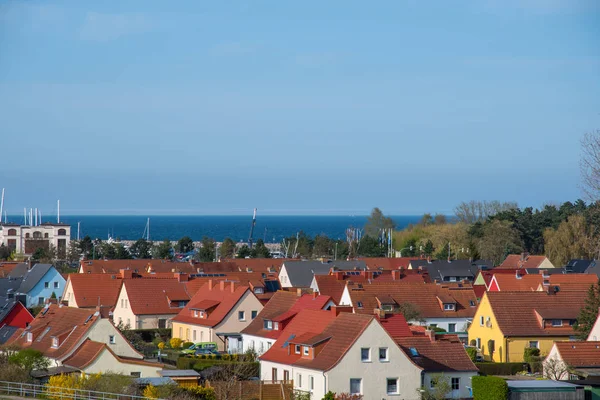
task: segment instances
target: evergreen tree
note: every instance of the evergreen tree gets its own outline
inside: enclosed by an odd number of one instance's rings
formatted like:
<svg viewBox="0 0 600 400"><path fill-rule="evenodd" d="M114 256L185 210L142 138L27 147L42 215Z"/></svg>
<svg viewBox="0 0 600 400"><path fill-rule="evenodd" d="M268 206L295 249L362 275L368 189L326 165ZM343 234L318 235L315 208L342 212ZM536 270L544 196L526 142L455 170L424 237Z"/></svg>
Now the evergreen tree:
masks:
<svg viewBox="0 0 600 400"><path fill-rule="evenodd" d="M258 239L256 243L251 251L251 257L254 258L269 258L271 257L269 249L266 247L264 242L262 239Z"/></svg>
<svg viewBox="0 0 600 400"><path fill-rule="evenodd" d="M190 237L186 236L183 236L178 242L176 248L179 253L187 253L194 250L194 245L193 241Z"/></svg>
<svg viewBox="0 0 600 400"><path fill-rule="evenodd" d="M231 259L235 257L236 244L232 239L228 237L229 238L225 238L221 245L219 249L219 254L221 259Z"/></svg>
<svg viewBox="0 0 600 400"><path fill-rule="evenodd" d="M201 241L201 246L197 253L197 257L199 261L206 262L210 262L215 260L216 254L216 243L214 239L204 236Z"/></svg>
<svg viewBox="0 0 600 400"><path fill-rule="evenodd" d="M154 258L161 259L172 259L173 257L172 252L171 254L172 246L170 240L166 239L163 242L153 248Z"/></svg>
<svg viewBox="0 0 600 400"><path fill-rule="evenodd" d="M580 339L586 340L597 318L600 305L600 281L599 283L590 287L585 305L581 310L575 326L575 331L577 332Z"/></svg>
<svg viewBox="0 0 600 400"><path fill-rule="evenodd" d="M248 246L249 245L244 244L243 247L242 245L237 253L236 259L237 258L243 258L250 257L252 252Z"/></svg>

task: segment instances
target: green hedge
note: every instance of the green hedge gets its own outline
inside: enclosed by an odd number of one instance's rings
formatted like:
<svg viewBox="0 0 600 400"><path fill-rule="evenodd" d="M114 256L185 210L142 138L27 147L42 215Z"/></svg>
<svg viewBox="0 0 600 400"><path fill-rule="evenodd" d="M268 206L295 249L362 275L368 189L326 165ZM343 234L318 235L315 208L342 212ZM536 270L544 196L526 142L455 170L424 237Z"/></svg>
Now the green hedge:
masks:
<svg viewBox="0 0 600 400"><path fill-rule="evenodd" d="M215 366L226 366L240 370L249 371L251 372L251 376L258 376L259 362L235 362L217 359L201 359L190 357L180 357L177 361L177 369L192 369L199 371Z"/></svg>
<svg viewBox="0 0 600 400"><path fill-rule="evenodd" d="M506 400L508 397L508 386L505 380L501 378L489 376L473 376L471 383L472 383L473 395L474 400Z"/></svg>
<svg viewBox="0 0 600 400"><path fill-rule="evenodd" d="M157 336L162 338L163 340L168 341L171 337L171 333L172 333L171 329L160 329L130 329L132 331L139 334L145 342L152 342Z"/></svg>
<svg viewBox="0 0 600 400"><path fill-rule="evenodd" d="M524 363L501 363L485 362L480 363L475 363L479 370L481 375L516 375L517 373L527 369L527 366L524 367Z"/></svg>

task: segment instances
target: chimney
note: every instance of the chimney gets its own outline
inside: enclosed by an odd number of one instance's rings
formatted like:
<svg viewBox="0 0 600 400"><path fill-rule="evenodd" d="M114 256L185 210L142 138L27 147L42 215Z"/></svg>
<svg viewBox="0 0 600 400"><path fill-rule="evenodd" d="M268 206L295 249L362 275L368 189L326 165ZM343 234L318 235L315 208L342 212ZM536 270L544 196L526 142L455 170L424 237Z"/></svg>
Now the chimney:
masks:
<svg viewBox="0 0 600 400"><path fill-rule="evenodd" d="M179 272L174 274L174 277L178 279L178 282L187 282L188 280L188 274L186 273Z"/></svg>
<svg viewBox="0 0 600 400"><path fill-rule="evenodd" d="M224 291L225 289L225 281L220 281L219 283L219 287L220 291Z"/></svg>
<svg viewBox="0 0 600 400"><path fill-rule="evenodd" d="M235 282L232 281L230 285L231 293L234 293L235 291Z"/></svg>
<svg viewBox="0 0 600 400"><path fill-rule="evenodd" d="M302 295L302 290L301 288L297 288L297 291L296 292L298 297L301 297Z"/></svg>
<svg viewBox="0 0 600 400"><path fill-rule="evenodd" d="M401 272L397 270L392 270L391 272L392 276L392 280L400 280L401 278L400 276Z"/></svg>
<svg viewBox="0 0 600 400"><path fill-rule="evenodd" d="M432 343L436 341L435 333L434 331L430 329L426 329L425 332L426 337L428 337Z"/></svg>
<svg viewBox="0 0 600 400"><path fill-rule="evenodd" d="M379 308L375 308L374 310L374 314L376 315L378 319L382 320L386 318L386 314L384 310Z"/></svg>
<svg viewBox="0 0 600 400"><path fill-rule="evenodd" d="M133 271L129 269L120 269L119 271L121 279L129 279L133 278Z"/></svg>
<svg viewBox="0 0 600 400"><path fill-rule="evenodd" d="M345 305L343 306L340 305L336 306L335 305L330 307L330 311L336 316L338 316L340 313L345 312L352 313L353 311L352 307L350 306Z"/></svg>
<svg viewBox="0 0 600 400"><path fill-rule="evenodd" d="M213 287L213 281L214 280L210 279L208 281L208 290L211 291L212 291Z"/></svg>
<svg viewBox="0 0 600 400"><path fill-rule="evenodd" d="M317 291L313 291L312 295L313 299L315 299L319 296L319 292Z"/></svg>
<svg viewBox="0 0 600 400"><path fill-rule="evenodd" d="M336 271L334 272L333 273L333 274L336 278L338 280L343 280L344 276L344 272L342 271Z"/></svg>
<svg viewBox="0 0 600 400"><path fill-rule="evenodd" d="M430 264L431 264L431 256L427 256L427 263Z"/></svg>

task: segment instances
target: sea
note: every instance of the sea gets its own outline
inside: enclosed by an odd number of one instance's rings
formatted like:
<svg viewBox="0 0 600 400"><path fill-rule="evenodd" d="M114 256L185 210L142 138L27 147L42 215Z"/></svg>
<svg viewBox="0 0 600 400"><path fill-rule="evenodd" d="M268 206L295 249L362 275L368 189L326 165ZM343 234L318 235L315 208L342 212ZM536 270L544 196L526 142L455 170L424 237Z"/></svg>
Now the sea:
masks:
<svg viewBox="0 0 600 400"><path fill-rule="evenodd" d="M109 237L125 240L136 240L143 237L148 219L150 219L150 240L159 241L166 239L173 241L188 236L195 241L200 241L204 235L221 242L226 236L237 242L248 240L252 221L252 216L133 216L65 215L61 217L61 223L71 224L71 235L73 239L77 239L77 224L80 223L80 238L88 235L92 238L105 239ZM345 239L345 232L347 228L352 227L362 229L367 221L367 216L259 216L257 218L253 236L254 240L262 239L268 243L279 243L286 237L294 236L301 231L312 237L322 234L334 239ZM422 216L391 216L398 229L419 221ZM9 216L8 221L23 223L23 216Z"/></svg>

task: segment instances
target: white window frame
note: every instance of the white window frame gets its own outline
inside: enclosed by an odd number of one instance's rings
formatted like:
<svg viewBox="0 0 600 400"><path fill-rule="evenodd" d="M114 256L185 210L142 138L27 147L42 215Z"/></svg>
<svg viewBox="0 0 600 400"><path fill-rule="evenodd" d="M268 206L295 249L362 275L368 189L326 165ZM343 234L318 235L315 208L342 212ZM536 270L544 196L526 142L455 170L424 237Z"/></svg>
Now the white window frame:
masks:
<svg viewBox="0 0 600 400"><path fill-rule="evenodd" d="M380 363L381 362L389 362L389 348L385 347L379 347L379 354L378 354ZM385 350L385 358L382 358L381 355L381 351L384 350Z"/></svg>
<svg viewBox="0 0 600 400"><path fill-rule="evenodd" d="M59 344L58 338L54 337L52 339L52 343L51 347L54 348L58 348Z"/></svg>
<svg viewBox="0 0 600 400"><path fill-rule="evenodd" d="M445 303L444 306L444 311L454 311L455 309L455 304L449 303Z"/></svg>
<svg viewBox="0 0 600 400"><path fill-rule="evenodd" d="M314 389L314 376L310 375L309 376L309 390L312 392Z"/></svg>
<svg viewBox="0 0 600 400"><path fill-rule="evenodd" d="M309 354L309 346L303 346L303 355L308 356Z"/></svg>
<svg viewBox="0 0 600 400"><path fill-rule="evenodd" d="M297 373L297 387L302 387L302 375L299 373Z"/></svg>
<svg viewBox="0 0 600 400"><path fill-rule="evenodd" d="M350 378L349 381L349 393L355 395L353 394L358 394L362 395L362 378ZM359 391L357 392L353 392L352 389L352 382L354 381L358 381L359 387Z"/></svg>
<svg viewBox="0 0 600 400"><path fill-rule="evenodd" d="M552 327L562 327L563 325L563 321L559 319L553 319L551 323L552 323ZM555 322L558 322L556 325Z"/></svg>
<svg viewBox="0 0 600 400"><path fill-rule="evenodd" d="M485 322L485 319L483 315L481 316L480 317L480 326L484 326Z"/></svg>
<svg viewBox="0 0 600 400"><path fill-rule="evenodd" d="M116 344L116 339L115 335L109 335L109 344Z"/></svg>
<svg viewBox="0 0 600 400"><path fill-rule="evenodd" d="M194 310L194 315L193 313L194 317L196 317L197 318L199 314L198 311L199 310Z"/></svg>
<svg viewBox="0 0 600 400"><path fill-rule="evenodd" d="M395 377L393 378L386 378L386 392L388 395L392 395L399 394L399 378ZM388 386L389 381L393 381L391 380L395 381L396 389L394 392L389 391L389 384Z"/></svg>
<svg viewBox="0 0 600 400"><path fill-rule="evenodd" d="M59 287L59 282L53 282L54 289L58 289Z"/></svg>
<svg viewBox="0 0 600 400"><path fill-rule="evenodd" d="M538 348L539 350L539 341L529 341L529 347L532 348ZM535 343L535 346L532 346L532 343Z"/></svg>
<svg viewBox="0 0 600 400"><path fill-rule="evenodd" d="M268 320L267 323L267 328L268 330L272 330L273 328L273 322L272 320Z"/></svg>
<svg viewBox="0 0 600 400"><path fill-rule="evenodd" d="M362 347L360 350L360 356L361 362L362 362L366 363L371 362L371 350L370 346L369 348ZM363 351L366 350L368 355L369 356L365 359L363 356Z"/></svg>
<svg viewBox="0 0 600 400"><path fill-rule="evenodd" d="M301 345L296 344L295 347L295 354L300 354L301 352Z"/></svg>
<svg viewBox="0 0 600 400"><path fill-rule="evenodd" d="M245 312L246 311L238 311L238 321L243 322L245 322L246 321Z"/></svg>

